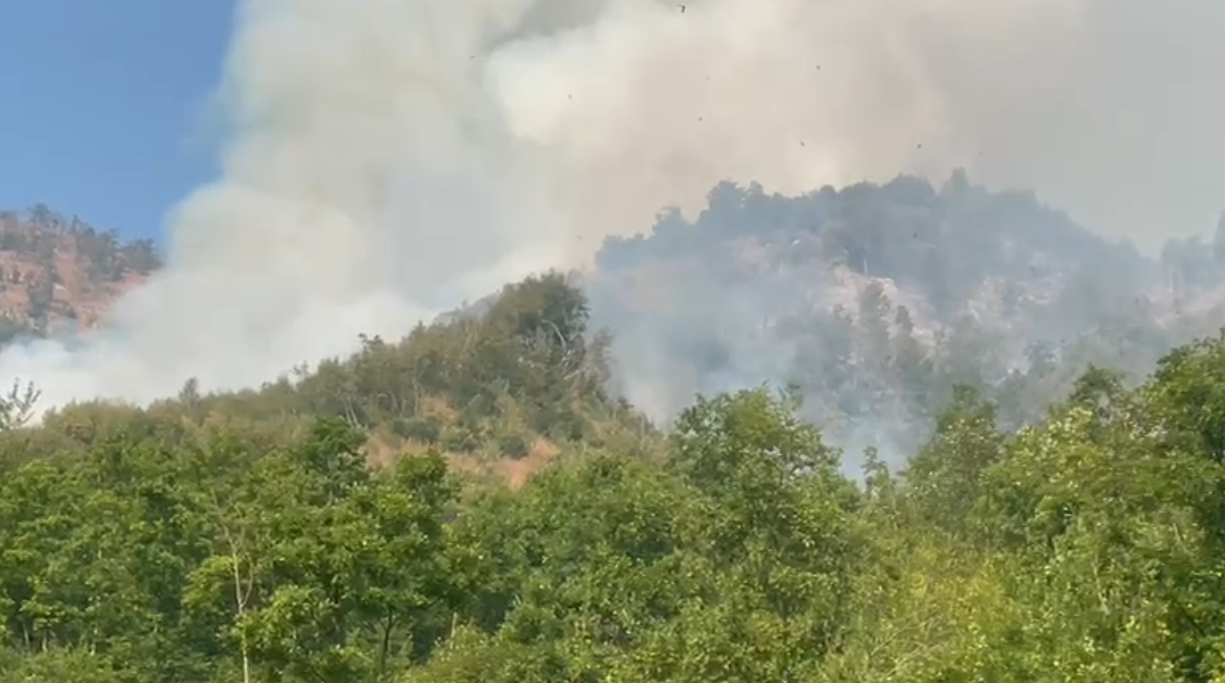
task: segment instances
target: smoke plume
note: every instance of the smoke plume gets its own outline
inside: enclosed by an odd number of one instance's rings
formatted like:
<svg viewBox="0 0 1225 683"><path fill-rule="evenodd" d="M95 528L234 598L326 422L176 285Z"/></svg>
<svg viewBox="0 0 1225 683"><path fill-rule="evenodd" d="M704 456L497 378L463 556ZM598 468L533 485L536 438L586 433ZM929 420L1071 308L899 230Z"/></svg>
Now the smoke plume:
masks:
<svg viewBox="0 0 1225 683"><path fill-rule="evenodd" d="M44 389L47 405L102 395L143 402L175 391L193 375L205 389L244 386L267 380L296 363L349 351L360 333L397 335L425 317L536 269L585 261L604 235L642 231L665 204L693 209L720 179L757 180L769 190L790 192L914 172L944 177L955 166L990 184L1031 186L1097 230L1152 243L1173 233L1199 232L1216 219L1225 182L1225 96L1216 73L1225 61L1225 5L1207 0L736 0L690 0L687 6L651 0L245 0L239 5L221 95L227 122L219 179L188 196L169 218L167 269L119 304L106 331L80 344L45 342L7 349L0 357L0 376L30 379Z"/></svg>

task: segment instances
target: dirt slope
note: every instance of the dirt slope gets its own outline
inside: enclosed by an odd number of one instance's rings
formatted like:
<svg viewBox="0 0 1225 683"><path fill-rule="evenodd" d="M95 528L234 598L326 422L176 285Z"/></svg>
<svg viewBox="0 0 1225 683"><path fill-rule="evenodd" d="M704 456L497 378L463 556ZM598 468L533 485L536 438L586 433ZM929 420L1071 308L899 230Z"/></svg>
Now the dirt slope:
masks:
<svg viewBox="0 0 1225 683"><path fill-rule="evenodd" d="M42 336L75 328L85 332L96 327L111 304L123 293L141 284L160 264L151 241L121 242L113 232L99 230L74 217L69 219L41 205L26 212L0 212L0 345L22 335Z"/></svg>

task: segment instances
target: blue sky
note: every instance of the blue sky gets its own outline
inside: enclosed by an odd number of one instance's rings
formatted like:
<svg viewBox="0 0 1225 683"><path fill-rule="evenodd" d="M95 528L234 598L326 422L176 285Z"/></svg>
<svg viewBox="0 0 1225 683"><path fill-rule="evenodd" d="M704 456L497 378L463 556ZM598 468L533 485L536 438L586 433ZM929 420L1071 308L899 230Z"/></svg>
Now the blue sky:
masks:
<svg viewBox="0 0 1225 683"><path fill-rule="evenodd" d="M68 215L75 214L97 227L115 229L124 237L160 237L165 213L192 188L213 174L213 151L207 144L204 107L218 79L230 27L234 0L15 0L0 2L0 146L0 209L24 209L40 201Z"/></svg>

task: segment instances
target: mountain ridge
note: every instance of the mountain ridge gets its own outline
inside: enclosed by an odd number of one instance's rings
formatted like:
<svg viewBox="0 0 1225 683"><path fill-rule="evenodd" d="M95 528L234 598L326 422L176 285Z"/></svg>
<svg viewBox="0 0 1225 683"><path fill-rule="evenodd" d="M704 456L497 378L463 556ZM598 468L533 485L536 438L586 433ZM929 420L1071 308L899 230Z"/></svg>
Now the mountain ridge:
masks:
<svg viewBox="0 0 1225 683"><path fill-rule="evenodd" d="M67 333L88 333L102 324L111 305L124 293L140 286L162 264L151 240L122 241L114 231L99 230L75 216L68 218L41 203L24 212L0 211L0 345L23 336L51 336Z"/></svg>
<svg viewBox="0 0 1225 683"><path fill-rule="evenodd" d="M1171 240L1158 258L1140 253L1132 244L1095 235L1029 191L987 189L958 170L937 187L922 177L900 175L887 182L822 188L795 197L766 193L759 184L720 183L710 191L706 207L690 220L674 208L661 211L655 224L637 236L605 238L590 268L566 274L566 282L583 289L590 302L592 327L610 332L610 390L665 424L697 394L713 394L767 383L799 385L808 403L808 417L824 425L845 445L862 448L856 433L871 434L874 447L884 431L910 432L930 422L927 406L941 404L959 382L992 391L1020 391L1017 384L1051 358L1079 369L1106 361L1140 377L1165 350L1225 324L1225 271L1201 239ZM37 335L96 326L112 300L138 286L158 265L151 243L120 244L115 237L41 207L22 218L24 229L52 236L53 248L26 249L26 263L53 255L84 273L67 279L90 282L92 299L54 300ZM1034 418L1036 407L1069 389L1071 370L1035 397L1001 412L1015 423ZM437 325L485 316L504 295L500 291L436 317ZM908 453L924 434L908 434L896 451ZM66 313L77 307L89 314L75 320ZM30 303L13 298L8 311Z"/></svg>

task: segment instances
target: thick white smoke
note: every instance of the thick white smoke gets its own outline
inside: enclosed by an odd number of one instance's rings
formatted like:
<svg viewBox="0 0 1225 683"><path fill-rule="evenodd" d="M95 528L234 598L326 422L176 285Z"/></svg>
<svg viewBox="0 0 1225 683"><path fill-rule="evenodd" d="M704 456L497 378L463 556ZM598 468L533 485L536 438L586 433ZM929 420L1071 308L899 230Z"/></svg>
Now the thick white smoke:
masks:
<svg viewBox="0 0 1225 683"><path fill-rule="evenodd" d="M771 190L796 191L913 171L941 175L960 165L987 183L1032 186L1094 227L1144 241L1209 228L1225 197L1225 91L1218 86L1225 57L1225 4L1206 0L690 0L687 7L654 0L247 0L241 3L221 94L229 124L220 179L187 198L171 217L168 268L146 287L122 301L107 332L79 349L43 342L0 354L0 378L19 376L43 387L48 405L101 395L146 401L175 391L192 375L206 388L244 386L268 379L296 363L349 351L360 333L400 334L421 318L528 272L582 258L604 234L640 232L663 204L694 207L719 179L758 180Z"/></svg>

